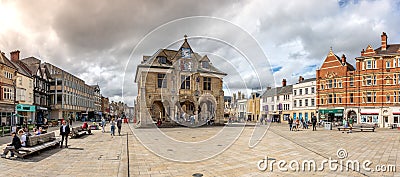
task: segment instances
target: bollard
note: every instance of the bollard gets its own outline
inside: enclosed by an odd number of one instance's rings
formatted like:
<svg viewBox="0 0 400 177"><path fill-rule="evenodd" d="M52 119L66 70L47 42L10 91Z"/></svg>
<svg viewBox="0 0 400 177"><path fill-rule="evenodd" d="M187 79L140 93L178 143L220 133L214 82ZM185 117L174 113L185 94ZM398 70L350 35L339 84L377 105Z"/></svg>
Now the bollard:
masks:
<svg viewBox="0 0 400 177"><path fill-rule="evenodd" d="M126 144L127 152L127 159L128 169L127 167L128 171L128 177L130 177L130 167L129 152L129 145L128 147L129 144L128 139L129 135L128 137L128 131L126 134L127 137L126 142L127 146Z"/></svg>

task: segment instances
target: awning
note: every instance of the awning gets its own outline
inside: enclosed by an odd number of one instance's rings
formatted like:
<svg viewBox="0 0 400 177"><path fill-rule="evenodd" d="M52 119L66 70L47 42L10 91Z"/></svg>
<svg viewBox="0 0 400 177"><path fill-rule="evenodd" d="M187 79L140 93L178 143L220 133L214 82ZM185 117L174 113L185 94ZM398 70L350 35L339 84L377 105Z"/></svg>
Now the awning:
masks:
<svg viewBox="0 0 400 177"><path fill-rule="evenodd" d="M334 113L340 115L338 114L343 114L343 111L345 110L341 109L323 109L318 111L320 112L318 113L323 114Z"/></svg>
<svg viewBox="0 0 400 177"><path fill-rule="evenodd" d="M45 107L37 106L37 110L49 110Z"/></svg>
<svg viewBox="0 0 400 177"><path fill-rule="evenodd" d="M18 104L16 107L17 112L18 111L25 112L34 112L36 111L36 107L33 105L22 104Z"/></svg>
<svg viewBox="0 0 400 177"><path fill-rule="evenodd" d="M400 115L400 112L393 112L393 115Z"/></svg>
<svg viewBox="0 0 400 177"><path fill-rule="evenodd" d="M379 115L379 109L362 109L360 113L360 114L365 115Z"/></svg>

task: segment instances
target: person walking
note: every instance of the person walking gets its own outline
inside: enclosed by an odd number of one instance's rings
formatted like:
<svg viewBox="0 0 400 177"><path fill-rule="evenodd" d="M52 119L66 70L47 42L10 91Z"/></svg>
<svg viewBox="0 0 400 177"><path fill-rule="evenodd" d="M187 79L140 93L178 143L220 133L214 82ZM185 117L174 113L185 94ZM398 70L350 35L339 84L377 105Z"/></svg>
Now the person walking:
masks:
<svg viewBox="0 0 400 177"><path fill-rule="evenodd" d="M348 122L349 124L349 128L350 126L348 133L352 133L352 129L354 120L353 117L350 117Z"/></svg>
<svg viewBox="0 0 400 177"><path fill-rule="evenodd" d="M293 128L292 129L293 123L293 118L289 118L288 122L290 129L291 132Z"/></svg>
<svg viewBox="0 0 400 177"><path fill-rule="evenodd" d="M68 136L70 132L70 128L69 125L66 124L66 121L63 121L62 124L62 126L60 126L60 134L62 137L61 144L60 142L60 147L61 149L64 141L65 139L65 148L68 148Z"/></svg>
<svg viewBox="0 0 400 177"><path fill-rule="evenodd" d="M300 120L298 119L296 119L296 131L298 131L300 123Z"/></svg>
<svg viewBox="0 0 400 177"><path fill-rule="evenodd" d="M121 117L117 119L117 123L118 133L120 137L121 135L122 121L122 120Z"/></svg>
<svg viewBox="0 0 400 177"><path fill-rule="evenodd" d="M312 120L313 131L316 131L316 126L317 120L315 116L314 117L313 115Z"/></svg>
<svg viewBox="0 0 400 177"><path fill-rule="evenodd" d="M106 122L104 117L102 117L101 122L102 126L101 124L102 128L102 133L106 132L105 131Z"/></svg>
<svg viewBox="0 0 400 177"><path fill-rule="evenodd" d="M115 136L115 124L116 126L115 120L113 117L110 122L111 132L111 136Z"/></svg>
<svg viewBox="0 0 400 177"><path fill-rule="evenodd" d="M2 153L1 158L6 158L7 154L12 150L21 148L21 142L19 138L16 134L16 132L12 132L11 134L12 136L12 140L11 144L7 145L5 149L4 150L3 155ZM9 157L14 157L14 153L12 152L11 151L11 156Z"/></svg>

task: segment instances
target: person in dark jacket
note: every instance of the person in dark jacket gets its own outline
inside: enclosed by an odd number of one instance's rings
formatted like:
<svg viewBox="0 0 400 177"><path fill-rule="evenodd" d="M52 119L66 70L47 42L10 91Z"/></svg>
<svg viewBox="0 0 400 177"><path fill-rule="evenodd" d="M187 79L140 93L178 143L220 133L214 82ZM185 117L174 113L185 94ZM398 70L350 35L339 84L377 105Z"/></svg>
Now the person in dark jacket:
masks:
<svg viewBox="0 0 400 177"><path fill-rule="evenodd" d="M117 123L118 133L120 137L121 135L122 121L122 120L123 119L119 118L117 119Z"/></svg>
<svg viewBox="0 0 400 177"><path fill-rule="evenodd" d="M316 126L317 120L315 116L314 117L313 115L312 120L313 131L316 131Z"/></svg>
<svg viewBox="0 0 400 177"><path fill-rule="evenodd" d="M60 126L60 134L62 137L61 143L60 144L60 148L62 148L62 144L63 144L65 138L65 147L68 148L68 143L67 145L68 140L68 136L70 132L69 124L68 126L64 120L62 123L62 126Z"/></svg>
<svg viewBox="0 0 400 177"><path fill-rule="evenodd" d="M1 156L2 158L6 158L7 155L9 151L16 149L18 149L22 147L21 142L19 138L16 134L16 132L12 132L12 143L8 145L7 146L4 150L3 154ZM14 155L13 151L12 153L11 151L11 157L15 156Z"/></svg>

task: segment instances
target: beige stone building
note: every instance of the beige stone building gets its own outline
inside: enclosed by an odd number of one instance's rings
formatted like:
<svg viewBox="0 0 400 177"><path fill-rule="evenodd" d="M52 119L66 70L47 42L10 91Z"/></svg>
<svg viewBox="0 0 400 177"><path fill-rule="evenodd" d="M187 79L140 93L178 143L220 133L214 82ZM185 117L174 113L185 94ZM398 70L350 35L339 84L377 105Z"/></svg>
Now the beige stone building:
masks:
<svg viewBox="0 0 400 177"><path fill-rule="evenodd" d="M138 124L149 124L160 119L164 125L179 123L184 124L188 122L192 124L200 125L208 120L217 124L223 124L224 104L224 92L222 89L223 77L227 75L213 66L207 56L202 56L194 52L190 46L185 36L184 42L178 50L162 49L159 50L151 56L143 56L143 61L138 66L136 72L135 81L138 85L138 93L136 106L137 114Z"/></svg>

